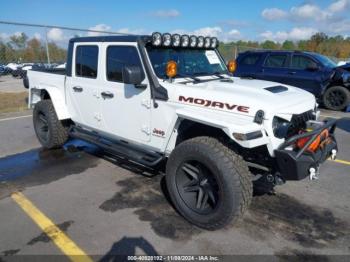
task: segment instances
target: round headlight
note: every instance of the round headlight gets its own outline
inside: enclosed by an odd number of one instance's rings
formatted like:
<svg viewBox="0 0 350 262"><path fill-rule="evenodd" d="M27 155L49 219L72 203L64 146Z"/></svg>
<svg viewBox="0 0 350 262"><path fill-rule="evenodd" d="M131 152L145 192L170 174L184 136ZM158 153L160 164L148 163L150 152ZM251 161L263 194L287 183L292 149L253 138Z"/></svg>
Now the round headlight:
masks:
<svg viewBox="0 0 350 262"><path fill-rule="evenodd" d="M275 136L276 137L281 139L286 138L288 134L289 128L291 124L290 122L279 117L274 117L273 120L272 124L273 132Z"/></svg>
<svg viewBox="0 0 350 262"><path fill-rule="evenodd" d="M164 47L165 46L170 46L171 44L171 35L168 33L166 33L162 35L162 39Z"/></svg>
<svg viewBox="0 0 350 262"><path fill-rule="evenodd" d="M190 37L190 46L191 48L195 48L197 45L197 37L193 35L191 36Z"/></svg>
<svg viewBox="0 0 350 262"><path fill-rule="evenodd" d="M181 38L181 47L187 47L189 44L189 36L187 35L182 35Z"/></svg>
<svg viewBox="0 0 350 262"><path fill-rule="evenodd" d="M205 37L204 42L204 46L205 48L209 48L211 44L211 38L209 37Z"/></svg>
<svg viewBox="0 0 350 262"><path fill-rule="evenodd" d="M158 32L156 32L152 34L152 44L155 46L160 46L162 42L162 35Z"/></svg>
<svg viewBox="0 0 350 262"><path fill-rule="evenodd" d="M218 39L216 37L212 37L211 40L211 48L213 48L213 49L217 47L218 45Z"/></svg>
<svg viewBox="0 0 350 262"><path fill-rule="evenodd" d="M178 34L173 34L172 37L172 46L177 47L181 46L180 45L180 35Z"/></svg>
<svg viewBox="0 0 350 262"><path fill-rule="evenodd" d="M204 44L204 37L203 36L199 36L197 39L197 47L199 48L203 48Z"/></svg>

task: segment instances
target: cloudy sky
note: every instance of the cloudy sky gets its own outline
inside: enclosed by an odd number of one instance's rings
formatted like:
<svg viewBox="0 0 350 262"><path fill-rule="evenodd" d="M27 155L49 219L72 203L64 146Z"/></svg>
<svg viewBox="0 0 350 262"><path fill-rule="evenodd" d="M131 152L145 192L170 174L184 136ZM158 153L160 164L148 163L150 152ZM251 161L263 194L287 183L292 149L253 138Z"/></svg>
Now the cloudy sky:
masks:
<svg viewBox="0 0 350 262"><path fill-rule="evenodd" d="M250 40L262 41L267 39L281 42L287 39L294 40L306 39L316 32L321 31L331 35L339 34L350 37L350 0L331 0L307 1L293 0L235 1L231 0L209 1L204 0L198 1L187 1L183 0L171 1L101 1L74 0L46 1L39 0L27 1L10 0L1 3L0 20L55 25L79 28L139 34L147 34L154 31L187 33L192 34L217 36L221 41ZM24 31L31 36L43 38L43 30L30 29L21 27L0 25L0 37L5 38L12 34ZM71 32L58 29L50 29L48 33L48 39L55 41L65 41L71 36Z"/></svg>

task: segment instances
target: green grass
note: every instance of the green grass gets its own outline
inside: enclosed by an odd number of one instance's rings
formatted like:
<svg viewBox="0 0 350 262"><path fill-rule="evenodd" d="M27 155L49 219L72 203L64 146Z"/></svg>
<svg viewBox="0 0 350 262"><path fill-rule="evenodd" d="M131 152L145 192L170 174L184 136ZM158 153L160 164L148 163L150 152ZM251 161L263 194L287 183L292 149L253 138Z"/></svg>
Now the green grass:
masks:
<svg viewBox="0 0 350 262"><path fill-rule="evenodd" d="M27 108L28 92L12 93L10 93L0 92L0 113L16 112L26 110Z"/></svg>

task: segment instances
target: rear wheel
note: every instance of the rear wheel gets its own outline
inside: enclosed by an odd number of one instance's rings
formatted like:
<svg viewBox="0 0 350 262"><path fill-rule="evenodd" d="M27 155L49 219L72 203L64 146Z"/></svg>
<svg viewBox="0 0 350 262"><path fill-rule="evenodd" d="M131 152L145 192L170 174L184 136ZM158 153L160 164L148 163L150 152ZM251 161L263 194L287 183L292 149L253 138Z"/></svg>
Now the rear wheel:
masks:
<svg viewBox="0 0 350 262"><path fill-rule="evenodd" d="M326 90L323 97L323 102L326 108L329 109L339 111L344 109L349 105L350 101L350 91L344 87L342 86L333 86Z"/></svg>
<svg viewBox="0 0 350 262"><path fill-rule="evenodd" d="M210 230L218 229L239 218L250 204L252 197L252 186L251 175L244 161L237 155L216 139L208 137L198 137L186 141L177 146L173 151L169 158L166 169L166 179L168 191L173 202L178 211L190 222L200 227Z"/></svg>
<svg viewBox="0 0 350 262"><path fill-rule="evenodd" d="M36 104L33 113L33 122L36 135L38 139L42 146L49 149L58 148L64 145L64 144L68 139L68 134L67 129L63 126L62 122L58 119L54 108L51 100L42 100Z"/></svg>

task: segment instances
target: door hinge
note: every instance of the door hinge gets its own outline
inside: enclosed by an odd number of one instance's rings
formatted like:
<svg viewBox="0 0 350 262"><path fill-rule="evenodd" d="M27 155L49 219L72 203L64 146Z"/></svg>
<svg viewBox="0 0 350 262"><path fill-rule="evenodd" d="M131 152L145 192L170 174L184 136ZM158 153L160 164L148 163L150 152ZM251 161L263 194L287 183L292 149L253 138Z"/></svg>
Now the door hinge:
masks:
<svg viewBox="0 0 350 262"><path fill-rule="evenodd" d="M147 134L148 135L150 135L151 132L149 126L143 125L141 129L142 131L143 132Z"/></svg>
<svg viewBox="0 0 350 262"><path fill-rule="evenodd" d="M150 109L148 108L151 108L151 101L147 99L143 99L142 102L142 106L143 104L146 108Z"/></svg>
<svg viewBox="0 0 350 262"><path fill-rule="evenodd" d="M95 112L94 117L98 122L101 121L102 117L102 115L98 113L96 113Z"/></svg>

